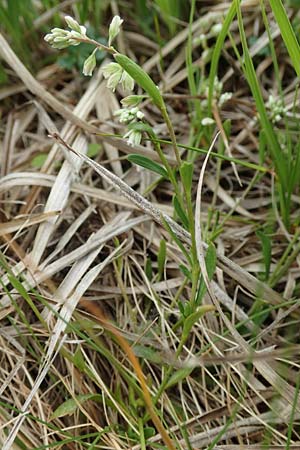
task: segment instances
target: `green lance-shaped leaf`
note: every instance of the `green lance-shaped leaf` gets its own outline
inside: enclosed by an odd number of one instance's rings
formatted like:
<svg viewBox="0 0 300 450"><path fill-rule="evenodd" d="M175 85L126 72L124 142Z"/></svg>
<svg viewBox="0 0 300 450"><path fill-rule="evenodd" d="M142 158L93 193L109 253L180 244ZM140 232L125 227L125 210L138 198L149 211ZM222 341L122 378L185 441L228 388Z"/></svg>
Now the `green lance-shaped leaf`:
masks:
<svg viewBox="0 0 300 450"><path fill-rule="evenodd" d="M144 156L137 154L129 154L127 158L130 162L145 168L160 175L165 178L168 178L168 174L166 170L160 165L154 161Z"/></svg>
<svg viewBox="0 0 300 450"><path fill-rule="evenodd" d="M188 218L179 201L177 196L175 195L173 198L173 203L176 213L180 219L182 223L187 230L189 230L189 222Z"/></svg>
<svg viewBox="0 0 300 450"><path fill-rule="evenodd" d="M166 248L166 242L163 238L160 242L160 245L158 254L157 258L158 268L158 277L159 281L161 279L164 272L164 268L165 266L167 253Z"/></svg>
<svg viewBox="0 0 300 450"><path fill-rule="evenodd" d="M125 55L119 53L115 53L114 57L116 61L136 82L139 86L143 88L146 93L150 96L156 106L160 109L164 109L164 102L161 94L158 88L148 74L137 64Z"/></svg>
<svg viewBox="0 0 300 450"><path fill-rule="evenodd" d="M186 190L189 195L191 194L192 183L193 177L193 172L194 168L193 163L185 161L184 161L179 170L180 172L181 178Z"/></svg>
<svg viewBox="0 0 300 450"><path fill-rule="evenodd" d="M183 327L182 336L182 341L185 342L189 335L191 329L196 322L204 315L208 312L216 310L214 309L216 308L212 305L202 305L193 313L185 319Z"/></svg>
<svg viewBox="0 0 300 450"><path fill-rule="evenodd" d="M53 413L51 416L50 420L60 417L73 414L76 410L78 408L78 404L81 404L80 405L89 400L96 400L100 401L103 397L99 394L90 393L88 394L83 394L79 395L74 398L71 398L62 403Z"/></svg>

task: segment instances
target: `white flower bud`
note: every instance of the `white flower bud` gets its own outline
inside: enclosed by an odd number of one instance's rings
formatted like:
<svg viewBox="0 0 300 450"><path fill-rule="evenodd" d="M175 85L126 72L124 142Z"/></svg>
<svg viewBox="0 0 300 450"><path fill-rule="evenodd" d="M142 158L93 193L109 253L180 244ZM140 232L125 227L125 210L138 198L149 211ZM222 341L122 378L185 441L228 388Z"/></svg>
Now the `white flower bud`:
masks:
<svg viewBox="0 0 300 450"><path fill-rule="evenodd" d="M125 107L133 107L138 105L145 97L146 96L138 95L131 95L126 97L121 100L121 104Z"/></svg>
<svg viewBox="0 0 300 450"><path fill-rule="evenodd" d="M225 103L232 98L232 92L226 92L222 94L221 95L219 101L219 106L221 106Z"/></svg>
<svg viewBox="0 0 300 450"><path fill-rule="evenodd" d="M81 28L79 24L75 19L70 16L65 16L65 20L70 29L75 31L79 33L79 34L83 33L81 31Z"/></svg>
<svg viewBox="0 0 300 450"><path fill-rule="evenodd" d="M215 123L214 119L213 119L209 117L206 117L201 120L201 124L204 126L209 126L214 124Z"/></svg>
<svg viewBox="0 0 300 450"><path fill-rule="evenodd" d="M95 55L97 50L97 48L96 48L89 57L85 60L83 68L83 74L86 76L91 76L93 73L94 68L95 70L96 64L96 59Z"/></svg>
<svg viewBox="0 0 300 450"><path fill-rule="evenodd" d="M217 35L221 32L222 28L223 27L221 23L216 23L218 24L213 25L211 29L211 33L216 36Z"/></svg>
<svg viewBox="0 0 300 450"><path fill-rule="evenodd" d="M114 16L109 27L109 36L108 45L111 46L111 44L114 39L118 34L120 30L120 27L123 22L123 18L122 20L117 14L116 16Z"/></svg>

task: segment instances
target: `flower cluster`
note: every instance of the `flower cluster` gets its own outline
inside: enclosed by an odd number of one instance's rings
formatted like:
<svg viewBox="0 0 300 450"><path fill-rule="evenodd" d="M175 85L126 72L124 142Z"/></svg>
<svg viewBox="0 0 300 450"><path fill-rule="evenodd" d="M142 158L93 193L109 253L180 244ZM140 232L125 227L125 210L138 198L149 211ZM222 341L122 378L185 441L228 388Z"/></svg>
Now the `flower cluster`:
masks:
<svg viewBox="0 0 300 450"><path fill-rule="evenodd" d="M230 100L232 96L232 92L226 92L222 93L223 83L216 77L214 81L213 95L213 99L220 109L228 100ZM207 109L208 105L209 83L209 79L206 82L202 83L200 94L202 94L204 98L201 101L201 105L204 111ZM209 117L204 117L200 123L204 126L208 126L214 124L215 120Z"/></svg>
<svg viewBox="0 0 300 450"><path fill-rule="evenodd" d="M69 46L74 46L79 45L82 41L87 39L86 32L86 27L79 25L77 21L70 16L65 16L65 20L71 31L58 28L53 28L49 34L44 37L45 41L49 43L53 48L63 49Z"/></svg>
<svg viewBox="0 0 300 450"><path fill-rule="evenodd" d="M283 100L280 98L275 99L275 98L271 93L266 104L266 107L269 113L270 120L274 123L276 123L280 121L285 116L287 112L287 108L284 104Z"/></svg>
<svg viewBox="0 0 300 450"><path fill-rule="evenodd" d="M95 49L85 61L83 68L83 74L87 76L91 76L96 66L96 51L101 50L107 51L113 54L117 51L111 45L118 34L123 21L119 16L115 16L110 23L108 37L108 47L94 41L87 36L85 27L79 24L76 20L69 16L65 16L65 20L70 30L55 28L51 30L51 33L47 34L44 39L54 48L63 49L69 46L79 45L81 42L85 42L96 45ZM144 118L144 114L136 106L142 101L145 96L132 95L122 99L122 104L124 108L114 114L119 117L119 121L123 124L133 126L124 136L129 145L136 145L140 144L142 137L142 132L134 128L134 125ZM120 84L125 92L134 90L134 80L117 62L111 62L102 69L103 76L107 81L107 87L113 91L115 91L118 84Z"/></svg>
<svg viewBox="0 0 300 450"><path fill-rule="evenodd" d="M114 113L114 115L119 117L119 119L120 123L128 125L129 124L135 122L144 118L144 114L137 108L139 107L135 107L133 108L126 108L120 109Z"/></svg>
<svg viewBox="0 0 300 450"><path fill-rule="evenodd" d="M132 125L138 122L144 118L144 114L136 107L131 108L124 108L120 109L113 114L119 117L120 123L127 125ZM139 129L131 128L123 137L126 139L128 144L133 146L135 145L139 145L141 141L142 137L142 133Z"/></svg>

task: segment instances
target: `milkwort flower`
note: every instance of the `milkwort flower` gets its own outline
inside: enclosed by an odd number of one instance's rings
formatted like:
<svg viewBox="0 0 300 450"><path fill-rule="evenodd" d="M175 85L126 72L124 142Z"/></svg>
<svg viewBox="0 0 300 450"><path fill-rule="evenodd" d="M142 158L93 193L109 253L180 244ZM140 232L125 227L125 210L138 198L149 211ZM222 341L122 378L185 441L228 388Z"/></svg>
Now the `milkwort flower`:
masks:
<svg viewBox="0 0 300 450"><path fill-rule="evenodd" d="M121 66L117 63L111 62L102 69L103 77L108 80L106 86L114 92L118 84L121 83L124 90L133 90L134 86L134 81L132 77L125 72Z"/></svg>
<svg viewBox="0 0 300 450"><path fill-rule="evenodd" d="M85 60L83 68L83 74L86 76L91 76L96 66L96 57L95 55L98 49L96 48L89 57Z"/></svg>
<svg viewBox="0 0 300 450"><path fill-rule="evenodd" d="M140 144L141 143L142 135L141 131L137 130L131 129L123 136L127 141L127 143L131 146L135 146Z"/></svg>
<svg viewBox="0 0 300 450"><path fill-rule="evenodd" d="M118 34L120 30L121 24L123 23L123 19L122 19L117 15L115 16L114 16L110 24L109 29L109 37L108 44L110 47L112 42Z"/></svg>

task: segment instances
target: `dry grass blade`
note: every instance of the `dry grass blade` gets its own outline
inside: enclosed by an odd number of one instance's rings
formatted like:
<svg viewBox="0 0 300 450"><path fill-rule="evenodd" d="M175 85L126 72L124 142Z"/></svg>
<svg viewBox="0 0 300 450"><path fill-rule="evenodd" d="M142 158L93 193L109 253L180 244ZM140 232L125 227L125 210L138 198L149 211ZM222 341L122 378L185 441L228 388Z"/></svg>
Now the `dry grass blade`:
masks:
<svg viewBox="0 0 300 450"><path fill-rule="evenodd" d="M22 217L0 224L0 236L16 231L20 231L24 228L30 227L30 226L41 223L48 220L50 218L59 215L61 211L49 211L47 212L38 214L34 214L28 217Z"/></svg>

